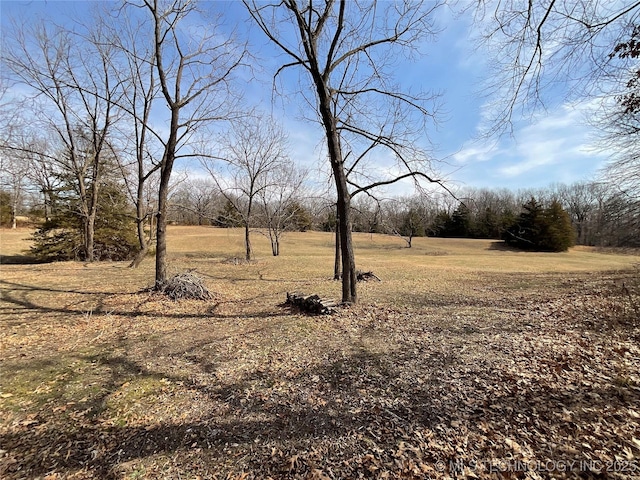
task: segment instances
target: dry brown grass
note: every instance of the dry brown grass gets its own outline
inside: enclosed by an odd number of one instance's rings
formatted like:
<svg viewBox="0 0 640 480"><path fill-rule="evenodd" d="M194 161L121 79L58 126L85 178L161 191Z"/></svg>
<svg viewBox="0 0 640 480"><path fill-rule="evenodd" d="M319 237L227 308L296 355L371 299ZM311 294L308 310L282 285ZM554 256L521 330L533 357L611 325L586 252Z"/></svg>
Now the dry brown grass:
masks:
<svg viewBox="0 0 640 480"><path fill-rule="evenodd" d="M640 347L634 299L623 290L638 278L632 268L640 258L579 248L563 254L524 253L504 250L489 240L415 239L411 250L397 238L355 234L358 268L375 272L383 281L360 284L361 304L329 317L305 317L282 306L287 291L299 291L337 298L340 286L332 280L332 235L313 232L287 234L280 258L271 257L267 240L255 234L256 262L238 265L225 260L242 254L241 232L200 227L171 227L169 246L173 273L193 268L216 296L211 302L173 301L139 291L153 282L153 261L149 257L137 271L121 263L1 264L0 339L0 478L437 478L470 476L516 478L633 478L639 455ZM0 255L19 262L29 231L1 231ZM582 461L568 471L518 470L512 461L530 462ZM606 468L600 473L587 471L599 465Z"/></svg>

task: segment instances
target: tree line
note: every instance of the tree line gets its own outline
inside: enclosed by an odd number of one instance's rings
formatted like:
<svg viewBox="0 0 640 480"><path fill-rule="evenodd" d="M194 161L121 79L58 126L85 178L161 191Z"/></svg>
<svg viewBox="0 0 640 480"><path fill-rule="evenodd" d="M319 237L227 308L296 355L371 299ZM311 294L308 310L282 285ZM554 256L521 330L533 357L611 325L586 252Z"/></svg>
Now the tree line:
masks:
<svg viewBox="0 0 640 480"><path fill-rule="evenodd" d="M626 192L602 182L580 182L569 185L557 184L544 188L517 191L467 188L458 190L455 195L421 194L380 200L370 196L362 197L352 204L353 231L394 235L401 239L410 247L414 238L423 236L458 238L497 239L520 248L555 251L575 245L640 248L637 232L640 228L640 202ZM255 233L269 237L274 257L280 254L280 242L286 232L314 230L335 232L337 224L335 202L330 196L313 192L304 182L307 175L289 164L289 168L263 172L265 180L254 178L261 188L243 189L236 185L224 188L211 177L183 178L172 186L168 200L167 223L182 225L205 225L223 228L242 228L245 233L246 260L253 259L250 236ZM36 235L36 254L45 259L78 259L81 244L76 216L68 214L74 209L68 202L78 201L61 189L57 199L47 207L34 194L26 195L20 211L35 223L42 221L47 210L48 216ZM135 206L120 190L123 181L115 178L106 186L98 206L96 255L98 259L129 259L136 251ZM3 217L6 226L10 217L5 206ZM241 175L243 182L252 176Z"/></svg>

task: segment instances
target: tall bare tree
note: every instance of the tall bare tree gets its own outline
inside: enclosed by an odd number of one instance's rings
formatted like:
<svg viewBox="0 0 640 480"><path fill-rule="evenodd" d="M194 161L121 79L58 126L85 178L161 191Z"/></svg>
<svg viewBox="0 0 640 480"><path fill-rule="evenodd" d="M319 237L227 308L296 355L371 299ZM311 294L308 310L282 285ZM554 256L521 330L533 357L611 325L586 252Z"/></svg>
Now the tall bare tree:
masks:
<svg viewBox="0 0 640 480"><path fill-rule="evenodd" d="M8 193L10 200L11 226L12 230L17 228L17 220L19 209L22 203L25 194L27 174L30 166L28 160L20 156L15 155L6 156L0 154L0 189Z"/></svg>
<svg viewBox="0 0 640 480"><path fill-rule="evenodd" d="M154 217L156 201L150 197L154 186L157 193L157 185L151 185L158 175L163 150L161 127L152 122L152 117L159 108L161 97L155 59L155 43L151 40L155 33L146 18L125 10L127 15L111 15L114 11L107 9L100 18L101 26L108 30L114 47L117 51L117 56L112 66L113 74L122 86L122 95L116 107L123 115L124 121L117 126L120 135L124 140L126 154L119 166L130 197L136 208L136 221L139 251L129 266L137 268L146 256L154 236ZM121 11L121 7L115 11Z"/></svg>
<svg viewBox="0 0 640 480"><path fill-rule="evenodd" d="M110 66L114 51L100 29L83 28L81 32L73 32L41 22L31 25L16 25L4 36L3 63L11 72L13 80L26 86L29 91L29 101L39 109L32 122L33 128L52 132L56 140L62 146L59 153L48 158L73 179L73 184L79 199L79 214L83 227L83 258L88 261L94 261L94 233L101 182L107 161L114 158L115 153L110 141L113 125L118 120L113 108L119 94L119 86L111 77ZM46 154L46 152L34 152L22 145L14 145L12 149L26 153Z"/></svg>
<svg viewBox="0 0 640 480"><path fill-rule="evenodd" d="M295 221L304 215L306 211L301 203L304 187L304 183L308 175L308 171L295 165L292 161L288 159L281 163L280 167L270 172L269 188L263 189L258 195L261 205L263 220L263 225L266 230L266 235L270 240L273 256L280 256L280 239L286 231L301 226Z"/></svg>
<svg viewBox="0 0 640 480"><path fill-rule="evenodd" d="M245 257L247 261L251 260L252 254L250 234L258 200L263 193L276 185L275 171L285 167L286 153L286 137L281 127L272 119L260 116L252 116L237 121L230 132L222 137L220 144L222 151L213 158L204 158L202 163L218 186L222 194L233 206L242 219L245 235ZM217 168L218 163L222 164L222 168Z"/></svg>
<svg viewBox="0 0 640 480"><path fill-rule="evenodd" d="M357 302L356 269L351 233L351 197L353 193L393 183L406 176L414 177L422 171L413 162L426 159L421 152L413 148L416 132L424 135L424 120L434 113L425 106L430 97L405 91L395 82L392 67L396 56L412 54L423 39L434 33L433 14L441 2L353 2L345 0L300 1L286 0L276 3L264 3L253 0L243 0L251 16L270 41L288 56L288 61L277 70L276 77L289 68L298 68L304 77L300 92L315 111L314 119L322 125L332 174L336 188L342 270L342 300L346 303ZM364 168L370 158L382 156L381 149L392 156L403 173L378 180L367 178L365 182L358 181L357 169L363 177L370 169ZM359 152L348 159L348 151Z"/></svg>
<svg viewBox="0 0 640 480"><path fill-rule="evenodd" d="M17 228L17 216L19 207L25 194L27 176L30 170L29 154L24 151L15 147L22 143L24 137L21 132L23 127L20 115L16 108L11 106L9 102L3 103L6 88L0 88L0 108L3 113L0 123L0 191L8 195L11 229Z"/></svg>
<svg viewBox="0 0 640 480"><path fill-rule="evenodd" d="M602 130L601 141L604 148L615 151L606 169L606 174L610 182L618 188L637 200L640 200L640 47L640 19L636 19L626 37L614 46L610 54L610 58L615 58L621 65L624 72L620 77L615 93L604 106L601 110L602 115L596 118Z"/></svg>
<svg viewBox="0 0 640 480"><path fill-rule="evenodd" d="M237 43L229 33L221 34L222 16L204 19L194 0L144 0L138 3L132 3L131 8L140 7L145 11L153 29L152 36L154 63L168 121L168 131L162 140L163 150L160 166L160 180L158 194L157 231L156 238L156 284L161 285L167 280L167 246L166 242L167 204L171 176L175 161L181 157L195 155L185 147L191 137L197 129L207 128L212 122L228 120L230 115L236 110L236 103L231 94L231 84L234 72L240 68L246 55L246 49ZM192 19L197 20L202 27L189 29L187 23Z"/></svg>
<svg viewBox="0 0 640 480"><path fill-rule="evenodd" d="M219 189L215 182L210 178L188 177L174 189L170 196L170 201L173 211L172 218L177 219L178 222L190 225L199 225L212 224L216 218L216 212L220 209L223 196L219 193Z"/></svg>

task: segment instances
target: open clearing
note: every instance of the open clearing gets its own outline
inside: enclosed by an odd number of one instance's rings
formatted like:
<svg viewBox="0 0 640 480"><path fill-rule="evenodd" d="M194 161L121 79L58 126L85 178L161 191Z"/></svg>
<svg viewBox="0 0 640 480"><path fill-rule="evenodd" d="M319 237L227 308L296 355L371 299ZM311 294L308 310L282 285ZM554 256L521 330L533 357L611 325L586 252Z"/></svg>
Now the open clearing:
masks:
<svg viewBox="0 0 640 480"><path fill-rule="evenodd" d="M640 337L637 256L602 254L586 247L559 254L525 253L505 250L493 241L416 238L409 250L399 238L355 233L356 261L361 270L372 270L383 280L359 284L360 304L330 316L305 316L282 305L288 290L338 297L339 284L331 280L333 264L332 233L289 233L283 240L281 257L271 257L267 240L256 234L253 239L258 261L248 264L229 261L242 255L241 231L201 227L171 227L169 249L173 273L195 269L216 296L211 302L173 301L139 291L153 282L153 258L148 258L137 271L122 263L20 265L20 252L28 247L28 230L1 231L0 282L0 479L230 478L640 478Z"/></svg>

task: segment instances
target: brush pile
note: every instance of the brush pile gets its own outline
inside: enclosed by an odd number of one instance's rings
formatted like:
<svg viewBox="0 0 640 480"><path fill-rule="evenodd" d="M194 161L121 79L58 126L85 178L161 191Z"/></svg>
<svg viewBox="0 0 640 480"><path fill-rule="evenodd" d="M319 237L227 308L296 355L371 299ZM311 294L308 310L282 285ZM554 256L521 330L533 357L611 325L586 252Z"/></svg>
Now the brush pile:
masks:
<svg viewBox="0 0 640 480"><path fill-rule="evenodd" d="M191 272L186 272L175 275L165 282L161 284L157 284L152 290L166 295L173 300L189 299L202 300L212 300L213 296L204 284L201 278Z"/></svg>

